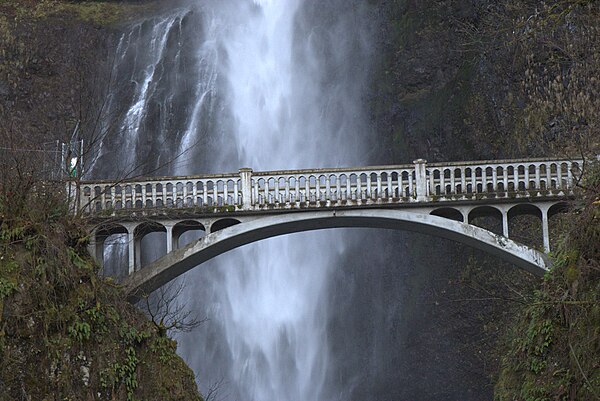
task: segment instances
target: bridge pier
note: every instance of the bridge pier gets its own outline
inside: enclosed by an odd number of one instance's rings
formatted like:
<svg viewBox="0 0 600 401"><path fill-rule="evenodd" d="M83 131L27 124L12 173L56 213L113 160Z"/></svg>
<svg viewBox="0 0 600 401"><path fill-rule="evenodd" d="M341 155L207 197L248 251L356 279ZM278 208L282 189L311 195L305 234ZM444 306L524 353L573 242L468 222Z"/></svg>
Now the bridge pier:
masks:
<svg viewBox="0 0 600 401"><path fill-rule="evenodd" d="M174 224L165 224L166 232L166 245L167 253L169 253L175 248L174 245L174 241L173 230Z"/></svg>
<svg viewBox="0 0 600 401"><path fill-rule="evenodd" d="M507 210L503 210L502 213L502 217L503 235L504 237L509 238L509 229L508 212Z"/></svg>
<svg viewBox="0 0 600 401"><path fill-rule="evenodd" d="M129 275L136 271L136 264L137 261L136 254L139 258L139 254L141 249L141 243L137 242L134 233L134 229L128 229L128 269ZM141 265L141 260L140 263Z"/></svg>
<svg viewBox="0 0 600 401"><path fill-rule="evenodd" d="M552 205L540 205L539 207L541 211L542 217L542 231L544 251L548 254L550 251L549 227L548 212L551 206Z"/></svg>

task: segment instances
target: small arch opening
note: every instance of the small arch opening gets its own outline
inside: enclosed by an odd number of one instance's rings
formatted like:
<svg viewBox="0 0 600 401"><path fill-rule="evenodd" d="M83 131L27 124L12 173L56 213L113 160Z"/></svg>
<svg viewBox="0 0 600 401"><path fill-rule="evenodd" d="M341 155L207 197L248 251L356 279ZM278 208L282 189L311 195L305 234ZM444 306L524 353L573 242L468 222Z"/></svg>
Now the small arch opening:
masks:
<svg viewBox="0 0 600 401"><path fill-rule="evenodd" d="M138 267L142 267L147 265L158 259L166 254L166 243L167 239L166 232L166 228L161 224L157 222L145 222L136 227L134 234L134 239L139 242L140 255L136 255Z"/></svg>
<svg viewBox="0 0 600 401"><path fill-rule="evenodd" d="M462 214L459 210L452 208L440 208L432 211L430 214L431 215L442 217L461 222L463 222L464 219Z"/></svg>
<svg viewBox="0 0 600 401"><path fill-rule="evenodd" d="M225 218L216 221L211 225L210 230L211 233L230 227L239 224L240 222L239 220L230 218Z"/></svg>
<svg viewBox="0 0 600 401"><path fill-rule="evenodd" d="M509 233L509 237L516 241L537 249L543 249L542 220L542 212L538 207L532 204L521 204L514 206L508 211Z"/></svg>
<svg viewBox="0 0 600 401"><path fill-rule="evenodd" d="M197 221L193 220L186 220L177 223L173 228L173 245L175 249L183 247L196 240L205 236L206 232L204 225Z"/></svg>
<svg viewBox="0 0 600 401"><path fill-rule="evenodd" d="M468 218L469 224L485 229L499 235L503 235L502 215L501 211L496 208L488 206L481 206L475 208L469 212Z"/></svg>

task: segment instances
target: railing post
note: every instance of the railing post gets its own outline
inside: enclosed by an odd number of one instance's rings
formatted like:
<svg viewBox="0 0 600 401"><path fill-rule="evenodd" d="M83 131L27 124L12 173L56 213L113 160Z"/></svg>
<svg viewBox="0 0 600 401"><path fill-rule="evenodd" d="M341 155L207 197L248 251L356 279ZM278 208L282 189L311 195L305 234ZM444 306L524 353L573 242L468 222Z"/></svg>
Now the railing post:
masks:
<svg viewBox="0 0 600 401"><path fill-rule="evenodd" d="M415 164L416 194L417 201L422 202L427 201L428 195L428 186L426 170L426 160L422 159L418 159L412 162Z"/></svg>
<svg viewBox="0 0 600 401"><path fill-rule="evenodd" d="M242 210L250 210L252 207L252 179L251 181L252 173L252 168L242 168L239 170L242 196Z"/></svg>

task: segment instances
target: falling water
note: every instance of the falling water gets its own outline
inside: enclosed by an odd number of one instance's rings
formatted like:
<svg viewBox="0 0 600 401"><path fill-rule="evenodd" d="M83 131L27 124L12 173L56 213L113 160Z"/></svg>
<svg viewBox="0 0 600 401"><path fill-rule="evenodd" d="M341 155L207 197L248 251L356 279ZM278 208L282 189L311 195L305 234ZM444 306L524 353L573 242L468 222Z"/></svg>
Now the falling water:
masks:
<svg viewBox="0 0 600 401"><path fill-rule="evenodd" d="M326 8L347 10L326 13L320 22L312 20L321 6L310 0L258 0L250 1L220 1L196 3L164 17L142 22L121 38L117 56L118 76L129 81L129 90L114 95L113 105L128 105L120 122L120 138L105 146L93 170L96 175L108 176L107 164L119 159L121 169L142 164L142 171L181 174L234 171L243 166L259 170L362 164L360 152L365 131L360 101L367 70L368 50L361 27L355 25L360 8L354 1L348 12L347 3L338 1ZM184 275L181 281L186 285L179 301L211 319L197 331L179 335L180 353L197 372L199 384L205 392L214 382L220 382L222 399L258 401L300 401L329 399L340 391L328 387L331 380L328 300L331 276L345 250L341 241L328 232L314 232L271 239L229 252Z"/></svg>
<svg viewBox="0 0 600 401"><path fill-rule="evenodd" d="M272 239L231 252L204 266L204 271L192 272L185 278L189 289L184 293L198 309L208 307L210 322L200 332L180 338L181 352L192 366L209 377L209 383L223 379L230 399L303 401L324 399L329 363L326 302L329 277L343 248L329 233L313 233ZM303 1L263 1L247 5L221 38L229 62L221 69L228 82L228 96L233 128L237 159L217 158L216 163L225 172L244 166L260 170L359 163L356 131L340 125L332 128L330 119L346 117L347 124L360 127L356 110L343 108L344 100L322 93L322 73L309 32L301 32L294 22ZM196 282L211 288L198 297ZM335 92L340 83L330 82L330 91Z"/></svg>

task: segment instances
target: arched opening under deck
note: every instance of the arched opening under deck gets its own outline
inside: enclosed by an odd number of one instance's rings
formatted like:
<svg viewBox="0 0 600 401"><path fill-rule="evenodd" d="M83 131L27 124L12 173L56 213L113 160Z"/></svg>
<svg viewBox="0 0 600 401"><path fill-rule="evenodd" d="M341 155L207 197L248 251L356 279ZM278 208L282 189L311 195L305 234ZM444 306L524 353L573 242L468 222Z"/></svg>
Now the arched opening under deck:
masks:
<svg viewBox="0 0 600 401"><path fill-rule="evenodd" d="M213 233L240 223L240 221L236 219L230 218L225 218L218 220L213 223L210 228L210 232Z"/></svg>
<svg viewBox="0 0 600 401"><path fill-rule="evenodd" d="M511 207L508 211L508 220L510 236L512 238L519 242L538 249L542 249L543 245L542 225L543 213L540 208L533 204L523 203Z"/></svg>
<svg viewBox="0 0 600 401"><path fill-rule="evenodd" d="M113 277L119 280L127 276L127 270L118 268L120 266L127 266L129 254L128 253L128 231L126 227L120 224L114 223L110 223L102 225L96 229L94 242L96 247L95 254L102 268L99 274L109 277Z"/></svg>
<svg viewBox="0 0 600 401"><path fill-rule="evenodd" d="M197 221L193 220L185 220L179 222L173 226L173 248L176 249L180 248L188 244L193 241L198 239L206 235L206 229L203 224Z"/></svg>
<svg viewBox="0 0 600 401"><path fill-rule="evenodd" d="M478 227L483 228L497 234L501 235L503 232L503 219L502 212L495 207L489 206L478 206L470 211L468 217L468 222Z"/></svg>
<svg viewBox="0 0 600 401"><path fill-rule="evenodd" d="M463 214L458 210L454 208L448 207L444 207L442 208L438 208L429 213L432 215L441 217L449 219L460 222L463 222L464 220Z"/></svg>
<svg viewBox="0 0 600 401"><path fill-rule="evenodd" d="M156 222L144 222L136 227L134 231L135 245L135 256L136 260L135 263L137 267L144 266L164 256L167 252L167 231L165 226Z"/></svg>

